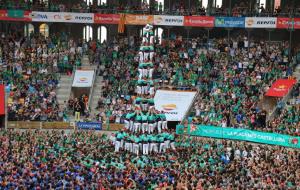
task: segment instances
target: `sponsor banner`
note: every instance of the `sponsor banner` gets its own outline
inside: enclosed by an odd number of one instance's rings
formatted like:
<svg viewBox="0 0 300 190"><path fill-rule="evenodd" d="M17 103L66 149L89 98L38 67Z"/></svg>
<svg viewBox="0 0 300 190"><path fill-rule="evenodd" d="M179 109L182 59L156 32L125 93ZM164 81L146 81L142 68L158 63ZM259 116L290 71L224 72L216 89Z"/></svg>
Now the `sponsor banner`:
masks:
<svg viewBox="0 0 300 190"><path fill-rule="evenodd" d="M154 15L154 25L158 25L171 26L183 26L184 24L184 16L176 16L160 15Z"/></svg>
<svg viewBox="0 0 300 190"><path fill-rule="evenodd" d="M31 21L30 12L31 11L26 11L12 10L6 11L8 10L0 10L0 20L11 21L25 21L29 22Z"/></svg>
<svg viewBox="0 0 300 190"><path fill-rule="evenodd" d="M93 130L102 130L102 123L96 122L78 122L77 121L76 126L78 129Z"/></svg>
<svg viewBox="0 0 300 190"><path fill-rule="evenodd" d="M244 28L245 26L245 18L243 17L216 17L215 20L215 27L227 27L231 28L229 27L238 28Z"/></svg>
<svg viewBox="0 0 300 190"><path fill-rule="evenodd" d="M188 26L201 27L214 27L214 23L215 17L207 16L185 16L184 19L184 26Z"/></svg>
<svg viewBox="0 0 300 190"><path fill-rule="evenodd" d="M74 78L72 87L91 87L92 85L94 75L94 71L92 70L76 70Z"/></svg>
<svg viewBox="0 0 300 190"><path fill-rule="evenodd" d="M5 115L5 87L4 85L0 85L0 115Z"/></svg>
<svg viewBox="0 0 300 190"><path fill-rule="evenodd" d="M300 29L300 18L282 18L278 17L277 20L277 28L288 29L288 28L295 29Z"/></svg>
<svg viewBox="0 0 300 190"><path fill-rule="evenodd" d="M154 16L152 15L140 15L126 14L125 19L125 24L130 25L140 25L153 24L154 18Z"/></svg>
<svg viewBox="0 0 300 190"><path fill-rule="evenodd" d="M277 18L275 17L246 17L245 22L245 27L248 28L276 28Z"/></svg>
<svg viewBox="0 0 300 190"><path fill-rule="evenodd" d="M214 138L227 139L246 141L254 142L258 143L275 145L288 147L295 148L300 148L300 137L296 137L292 136L273 133L262 132L251 130L244 129L228 128L217 127L213 126L199 125L191 125L188 130L190 135L194 136L198 136Z"/></svg>
<svg viewBox="0 0 300 190"><path fill-rule="evenodd" d="M8 13L8 17L15 18L24 18L24 10L8 10L7 13Z"/></svg>
<svg viewBox="0 0 300 190"><path fill-rule="evenodd" d="M154 98L155 105L155 109L164 112L168 121L181 121L191 105L196 94L196 92L186 91L175 91L161 90L157 90L157 91Z"/></svg>
<svg viewBox="0 0 300 190"><path fill-rule="evenodd" d="M96 13L95 15L94 13L94 23L101 24L119 24L120 19L120 15L118 14L100 14Z"/></svg>
<svg viewBox="0 0 300 190"><path fill-rule="evenodd" d="M33 11L31 14L32 21L35 22L54 22L73 23L94 23L94 14L92 13L76 13L58 12L39 12Z"/></svg>
<svg viewBox="0 0 300 190"><path fill-rule="evenodd" d="M292 88L295 83L296 85L297 80L293 79L277 79L279 80L275 81L265 95L267 96L278 97L284 97L287 93L288 95L289 90Z"/></svg>

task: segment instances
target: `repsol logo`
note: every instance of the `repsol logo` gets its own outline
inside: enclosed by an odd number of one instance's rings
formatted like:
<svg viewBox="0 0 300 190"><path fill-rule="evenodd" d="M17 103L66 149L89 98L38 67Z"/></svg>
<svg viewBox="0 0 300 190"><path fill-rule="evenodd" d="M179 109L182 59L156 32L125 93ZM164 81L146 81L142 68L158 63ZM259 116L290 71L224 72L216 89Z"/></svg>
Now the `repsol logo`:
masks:
<svg viewBox="0 0 300 190"><path fill-rule="evenodd" d="M264 25L275 25L276 24L275 21L257 21L257 24Z"/></svg>
<svg viewBox="0 0 300 190"><path fill-rule="evenodd" d="M88 21L94 19L91 17L79 16L75 16L75 19L78 20L87 20Z"/></svg>

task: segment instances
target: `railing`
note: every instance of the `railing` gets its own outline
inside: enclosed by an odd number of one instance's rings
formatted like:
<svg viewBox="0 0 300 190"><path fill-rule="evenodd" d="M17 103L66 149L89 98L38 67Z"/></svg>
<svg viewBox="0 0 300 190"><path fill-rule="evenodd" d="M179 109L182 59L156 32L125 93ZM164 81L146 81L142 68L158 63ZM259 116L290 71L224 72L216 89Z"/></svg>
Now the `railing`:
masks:
<svg viewBox="0 0 300 190"><path fill-rule="evenodd" d="M68 5L61 4L61 7L57 6L47 5L33 5L29 3L27 4L8 5L0 2L0 9L18 9L32 11L55 12L65 12L88 13L92 13L115 14L121 13L144 14L171 15L179 15L186 16L190 15L223 16L247 16L270 17L277 16L294 17L292 16L300 17L300 8L296 8L289 10L279 11L281 12L263 10L265 11L259 11L253 8L249 7L238 7L214 8L215 7L205 9L201 8L196 8L194 7L190 9L186 8L174 10L165 9L160 11L152 7L144 9L140 7L121 7L113 6L115 7L109 6L89 6L77 8L71 7Z"/></svg>
<svg viewBox="0 0 300 190"><path fill-rule="evenodd" d="M91 103L92 96L94 89L95 80L97 75L97 69L94 69L94 73L92 85L90 91L88 102L88 108L90 108L90 103ZM90 109L88 110L91 111Z"/></svg>

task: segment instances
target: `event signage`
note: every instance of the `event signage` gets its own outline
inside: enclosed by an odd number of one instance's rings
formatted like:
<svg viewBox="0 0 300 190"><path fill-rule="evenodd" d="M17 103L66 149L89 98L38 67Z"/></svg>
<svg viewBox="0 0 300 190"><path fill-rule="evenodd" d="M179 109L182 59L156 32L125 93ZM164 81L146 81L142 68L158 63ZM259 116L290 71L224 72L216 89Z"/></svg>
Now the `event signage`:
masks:
<svg viewBox="0 0 300 190"><path fill-rule="evenodd" d="M140 25L153 24L154 18L154 16L152 15L140 15L126 14L125 19L125 24L130 25Z"/></svg>
<svg viewBox="0 0 300 190"><path fill-rule="evenodd" d="M96 13L94 16L94 22L97 24L119 24L120 19L120 15L118 14L100 14Z"/></svg>
<svg viewBox="0 0 300 190"><path fill-rule="evenodd" d="M288 94L289 90L293 87L293 85L297 83L297 80L293 79L277 79L279 80L275 81L265 95L267 96L278 97L283 97Z"/></svg>
<svg viewBox="0 0 300 190"><path fill-rule="evenodd" d="M77 122L76 125L78 129L93 130L102 130L102 123L98 122Z"/></svg>
<svg viewBox="0 0 300 190"><path fill-rule="evenodd" d="M184 26L202 27L214 27L214 23L215 17L207 16L185 16L184 19Z"/></svg>
<svg viewBox="0 0 300 190"><path fill-rule="evenodd" d="M94 74L94 70L76 70L74 78L72 87L91 87L92 85Z"/></svg>
<svg viewBox="0 0 300 190"><path fill-rule="evenodd" d="M30 22L31 20L30 15L30 11L26 11L12 10L6 11L8 10L0 10L0 20L11 21L23 21Z"/></svg>
<svg viewBox="0 0 300 190"><path fill-rule="evenodd" d="M5 87L4 85L0 85L0 115L5 115Z"/></svg>
<svg viewBox="0 0 300 190"><path fill-rule="evenodd" d="M244 28L245 26L245 18L243 17L216 17L215 20L215 27L223 27L227 28L225 27L232 28L230 27L235 28Z"/></svg>
<svg viewBox="0 0 300 190"><path fill-rule="evenodd" d="M33 22L55 22L74 23L94 23L94 14L92 13L77 13L59 12L39 12L33 11L30 15L32 19Z"/></svg>
<svg viewBox="0 0 300 190"><path fill-rule="evenodd" d="M189 134L192 136L213 137L211 138L229 139L236 140L247 141L265 144L269 144L288 147L295 148L300 148L300 137L297 137L275 133L270 133L251 130L244 129L228 128L217 127L213 126L199 125L191 125L190 127Z"/></svg>
<svg viewBox="0 0 300 190"><path fill-rule="evenodd" d="M278 17L277 20L277 28L288 29L288 28L293 29L300 29L300 18L282 18Z"/></svg>
<svg viewBox="0 0 300 190"><path fill-rule="evenodd" d="M275 17L246 17L245 22L245 27L248 28L276 28L277 18Z"/></svg>
<svg viewBox="0 0 300 190"><path fill-rule="evenodd" d="M184 117L190 106L197 92L193 91L181 91L161 90L157 90L157 91L154 98L155 105L155 109L164 112L168 121L181 121Z"/></svg>
<svg viewBox="0 0 300 190"><path fill-rule="evenodd" d="M183 26L184 24L184 16L177 16L161 15L154 15L154 25L172 26Z"/></svg>

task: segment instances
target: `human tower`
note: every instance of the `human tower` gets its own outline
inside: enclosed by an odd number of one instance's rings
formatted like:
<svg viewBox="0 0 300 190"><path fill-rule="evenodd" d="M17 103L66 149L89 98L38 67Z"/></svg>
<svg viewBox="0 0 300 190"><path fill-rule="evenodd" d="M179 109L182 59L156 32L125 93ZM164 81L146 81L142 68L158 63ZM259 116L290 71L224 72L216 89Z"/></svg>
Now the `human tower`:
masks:
<svg viewBox="0 0 300 190"><path fill-rule="evenodd" d="M135 112L127 113L125 119L125 125L124 129L116 134L115 147L115 152L124 151L128 151L137 155L142 154L146 155L166 152L169 149L175 150L174 135L168 132L168 128L167 124L166 115L162 112L155 110L154 103L155 88L152 76L153 76L154 66L153 62L155 52L154 51L154 39L153 26L148 24L143 29L143 35L142 44L139 51L138 79L136 85L136 92L137 96L135 99Z"/></svg>

